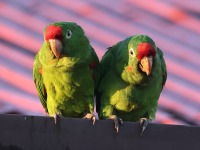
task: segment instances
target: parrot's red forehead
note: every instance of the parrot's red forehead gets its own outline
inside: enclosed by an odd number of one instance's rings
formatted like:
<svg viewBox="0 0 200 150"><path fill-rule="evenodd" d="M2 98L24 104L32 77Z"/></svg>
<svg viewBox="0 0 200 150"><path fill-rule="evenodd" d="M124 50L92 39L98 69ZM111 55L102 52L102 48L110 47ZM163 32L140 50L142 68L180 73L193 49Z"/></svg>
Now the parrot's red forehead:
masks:
<svg viewBox="0 0 200 150"><path fill-rule="evenodd" d="M153 58L156 54L156 52L152 44L148 43L149 42L145 42L138 45L138 51L137 49L138 53L137 56L138 60L141 60L143 57L148 56L153 56Z"/></svg>
<svg viewBox="0 0 200 150"><path fill-rule="evenodd" d="M50 39L62 39L63 35L62 34L62 28L59 26L51 25L47 27L45 35L45 40L48 41Z"/></svg>

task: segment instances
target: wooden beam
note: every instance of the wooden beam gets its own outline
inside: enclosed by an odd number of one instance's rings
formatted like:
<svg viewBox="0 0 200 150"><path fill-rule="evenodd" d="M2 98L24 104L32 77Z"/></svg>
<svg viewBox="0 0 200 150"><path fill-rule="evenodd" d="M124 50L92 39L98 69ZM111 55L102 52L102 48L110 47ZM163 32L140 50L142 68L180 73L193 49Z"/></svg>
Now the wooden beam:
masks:
<svg viewBox="0 0 200 150"><path fill-rule="evenodd" d="M141 137L140 132L139 123L127 122L124 123L123 127L117 135L115 132L113 122L109 120L104 120L96 121L94 126L90 121L81 119L65 118L60 118L58 123L55 125L53 118L49 117L28 116L20 115L0 115L0 148L8 150L10 149L23 150L29 149L34 150L41 150L45 149L52 150L58 149L59 150L81 150L79 149L88 150L107 150L105 149L114 150L162 150L170 150L174 149L179 150L199 150L200 144L199 139L200 131L200 127L190 126L170 125L154 124L150 124L142 136Z"/></svg>

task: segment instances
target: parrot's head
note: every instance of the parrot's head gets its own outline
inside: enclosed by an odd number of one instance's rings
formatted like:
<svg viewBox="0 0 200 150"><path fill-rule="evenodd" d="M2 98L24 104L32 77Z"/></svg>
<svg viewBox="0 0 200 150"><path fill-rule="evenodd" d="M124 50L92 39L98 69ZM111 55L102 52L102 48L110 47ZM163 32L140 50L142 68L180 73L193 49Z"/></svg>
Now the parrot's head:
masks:
<svg viewBox="0 0 200 150"><path fill-rule="evenodd" d="M128 46L126 50L126 60L125 70L124 78L130 82L135 82L135 81L139 82L143 80L146 76L150 76L151 74L152 69L154 61L154 59L156 55L156 46L153 40L149 37L145 35L134 35L136 36L132 36L128 44Z"/></svg>
<svg viewBox="0 0 200 150"><path fill-rule="evenodd" d="M132 37L128 45L129 57L129 64L131 68L131 65L138 65L135 67L137 67L148 76L151 74L151 71L153 63L154 58L156 55L156 46L153 40L149 37L145 35L137 35Z"/></svg>
<svg viewBox="0 0 200 150"><path fill-rule="evenodd" d="M79 57L83 56L87 53L86 49L87 50L89 45L89 41L85 35L83 30L80 26L75 23L71 22L55 22L57 23L53 23L47 26L44 31L44 39L47 44L49 48L48 48L55 59L59 59L63 57Z"/></svg>

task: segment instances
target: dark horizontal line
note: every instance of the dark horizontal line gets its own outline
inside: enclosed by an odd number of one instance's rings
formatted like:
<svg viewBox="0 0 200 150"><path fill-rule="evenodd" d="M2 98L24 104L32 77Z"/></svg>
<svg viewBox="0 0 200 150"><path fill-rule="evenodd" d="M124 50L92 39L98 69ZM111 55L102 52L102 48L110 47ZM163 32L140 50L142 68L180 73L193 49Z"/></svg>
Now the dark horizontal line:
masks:
<svg viewBox="0 0 200 150"><path fill-rule="evenodd" d="M2 56L0 56L0 60L1 64L2 64L8 68L13 68L13 70L21 70L19 71L26 74L23 75L28 74L32 74L32 69L27 67L25 67L18 63L12 60L12 58L8 59L10 58L6 58Z"/></svg>
<svg viewBox="0 0 200 150"><path fill-rule="evenodd" d="M1 16L1 21L5 23L3 24L8 24L13 25L11 26L17 30L21 30L27 33L35 38L43 40L42 33L40 35L37 31L36 33L32 28L27 28L26 26L19 24L16 22L10 19L3 16Z"/></svg>
<svg viewBox="0 0 200 150"><path fill-rule="evenodd" d="M22 52L27 55L33 57L35 56L35 53L28 49L24 48L21 46L19 46L11 42L11 40L7 40L3 39L0 37L0 43L2 43L9 46L10 48L11 46L13 50L14 48L14 50Z"/></svg>
<svg viewBox="0 0 200 150"><path fill-rule="evenodd" d="M192 70L198 71L196 72L200 73L200 70L197 69L200 67L200 65L197 64L190 61L185 61L187 60L183 58L183 57L175 55L172 54L167 52L167 51L168 50L164 51L164 59L165 57L165 56L170 58L170 59L174 61L178 64L182 64L184 67L185 65L190 66L188 67Z"/></svg>
<svg viewBox="0 0 200 150"><path fill-rule="evenodd" d="M186 118L181 114L176 112L176 111L166 108L162 106L159 106L159 109L167 113L172 115L173 117L174 118L178 120L180 120L190 125L198 125L195 121L197 120L191 120L187 118Z"/></svg>
<svg viewBox="0 0 200 150"><path fill-rule="evenodd" d="M170 1L172 0L168 1L164 1L164 2L174 6L175 7L179 8L191 16L193 16L197 18L198 19L200 19L200 13L185 6L185 7L180 5L175 1Z"/></svg>
<svg viewBox="0 0 200 150"><path fill-rule="evenodd" d="M171 97L171 98L176 100L176 102L180 103L184 103L182 104L189 106L190 108L194 108L198 110L199 109L200 111L200 104L197 103L191 100L192 98L193 97L189 98L185 98L182 94L181 96L181 93L174 92L173 89L169 89L165 88L164 95L167 95Z"/></svg>
<svg viewBox="0 0 200 150"><path fill-rule="evenodd" d="M16 93L22 94L26 96L27 97L29 97L33 99L38 99L38 96L34 95L23 90L19 88L18 87L18 86L13 85L4 80L1 80L1 87L5 88L3 89L9 89L7 90L12 91L13 94Z"/></svg>
<svg viewBox="0 0 200 150"><path fill-rule="evenodd" d="M177 81L180 81L185 83L186 84L191 85L188 87L192 87L192 89L195 88L196 89L200 89L200 85L199 84L195 84L195 83L185 79L183 77L179 76L178 77L175 73L174 75L174 72L168 72L168 78L173 78Z"/></svg>

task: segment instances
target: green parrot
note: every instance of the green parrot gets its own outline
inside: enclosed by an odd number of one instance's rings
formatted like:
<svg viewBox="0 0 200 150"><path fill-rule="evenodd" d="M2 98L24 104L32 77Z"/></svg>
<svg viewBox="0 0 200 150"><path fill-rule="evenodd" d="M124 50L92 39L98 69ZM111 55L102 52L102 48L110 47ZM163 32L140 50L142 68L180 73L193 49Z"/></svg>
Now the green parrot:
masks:
<svg viewBox="0 0 200 150"><path fill-rule="evenodd" d="M123 121L140 121L141 130L141 134L143 133L147 126L150 121L154 119L157 107L159 97L167 78L166 66L162 51L156 46L154 41L149 37L145 35L134 35L136 36L131 36L109 48L103 57L100 63L98 70L100 78L97 89L98 93L96 97L97 101L97 110L99 114L100 119L110 118L114 121L116 130L118 131L120 126L122 126Z"/></svg>
<svg viewBox="0 0 200 150"><path fill-rule="evenodd" d="M71 22L56 22L47 26L44 30L44 42L41 48L35 57L33 68L33 72L34 82L41 102L45 110L49 115L54 117L56 123L58 116L79 118L84 116L85 113L87 115L83 118L92 119L94 124L96 118L93 113L94 105L94 93L96 81L95 78L95 72L96 67L99 63L97 55L91 45L83 30L80 26L75 23Z"/></svg>

